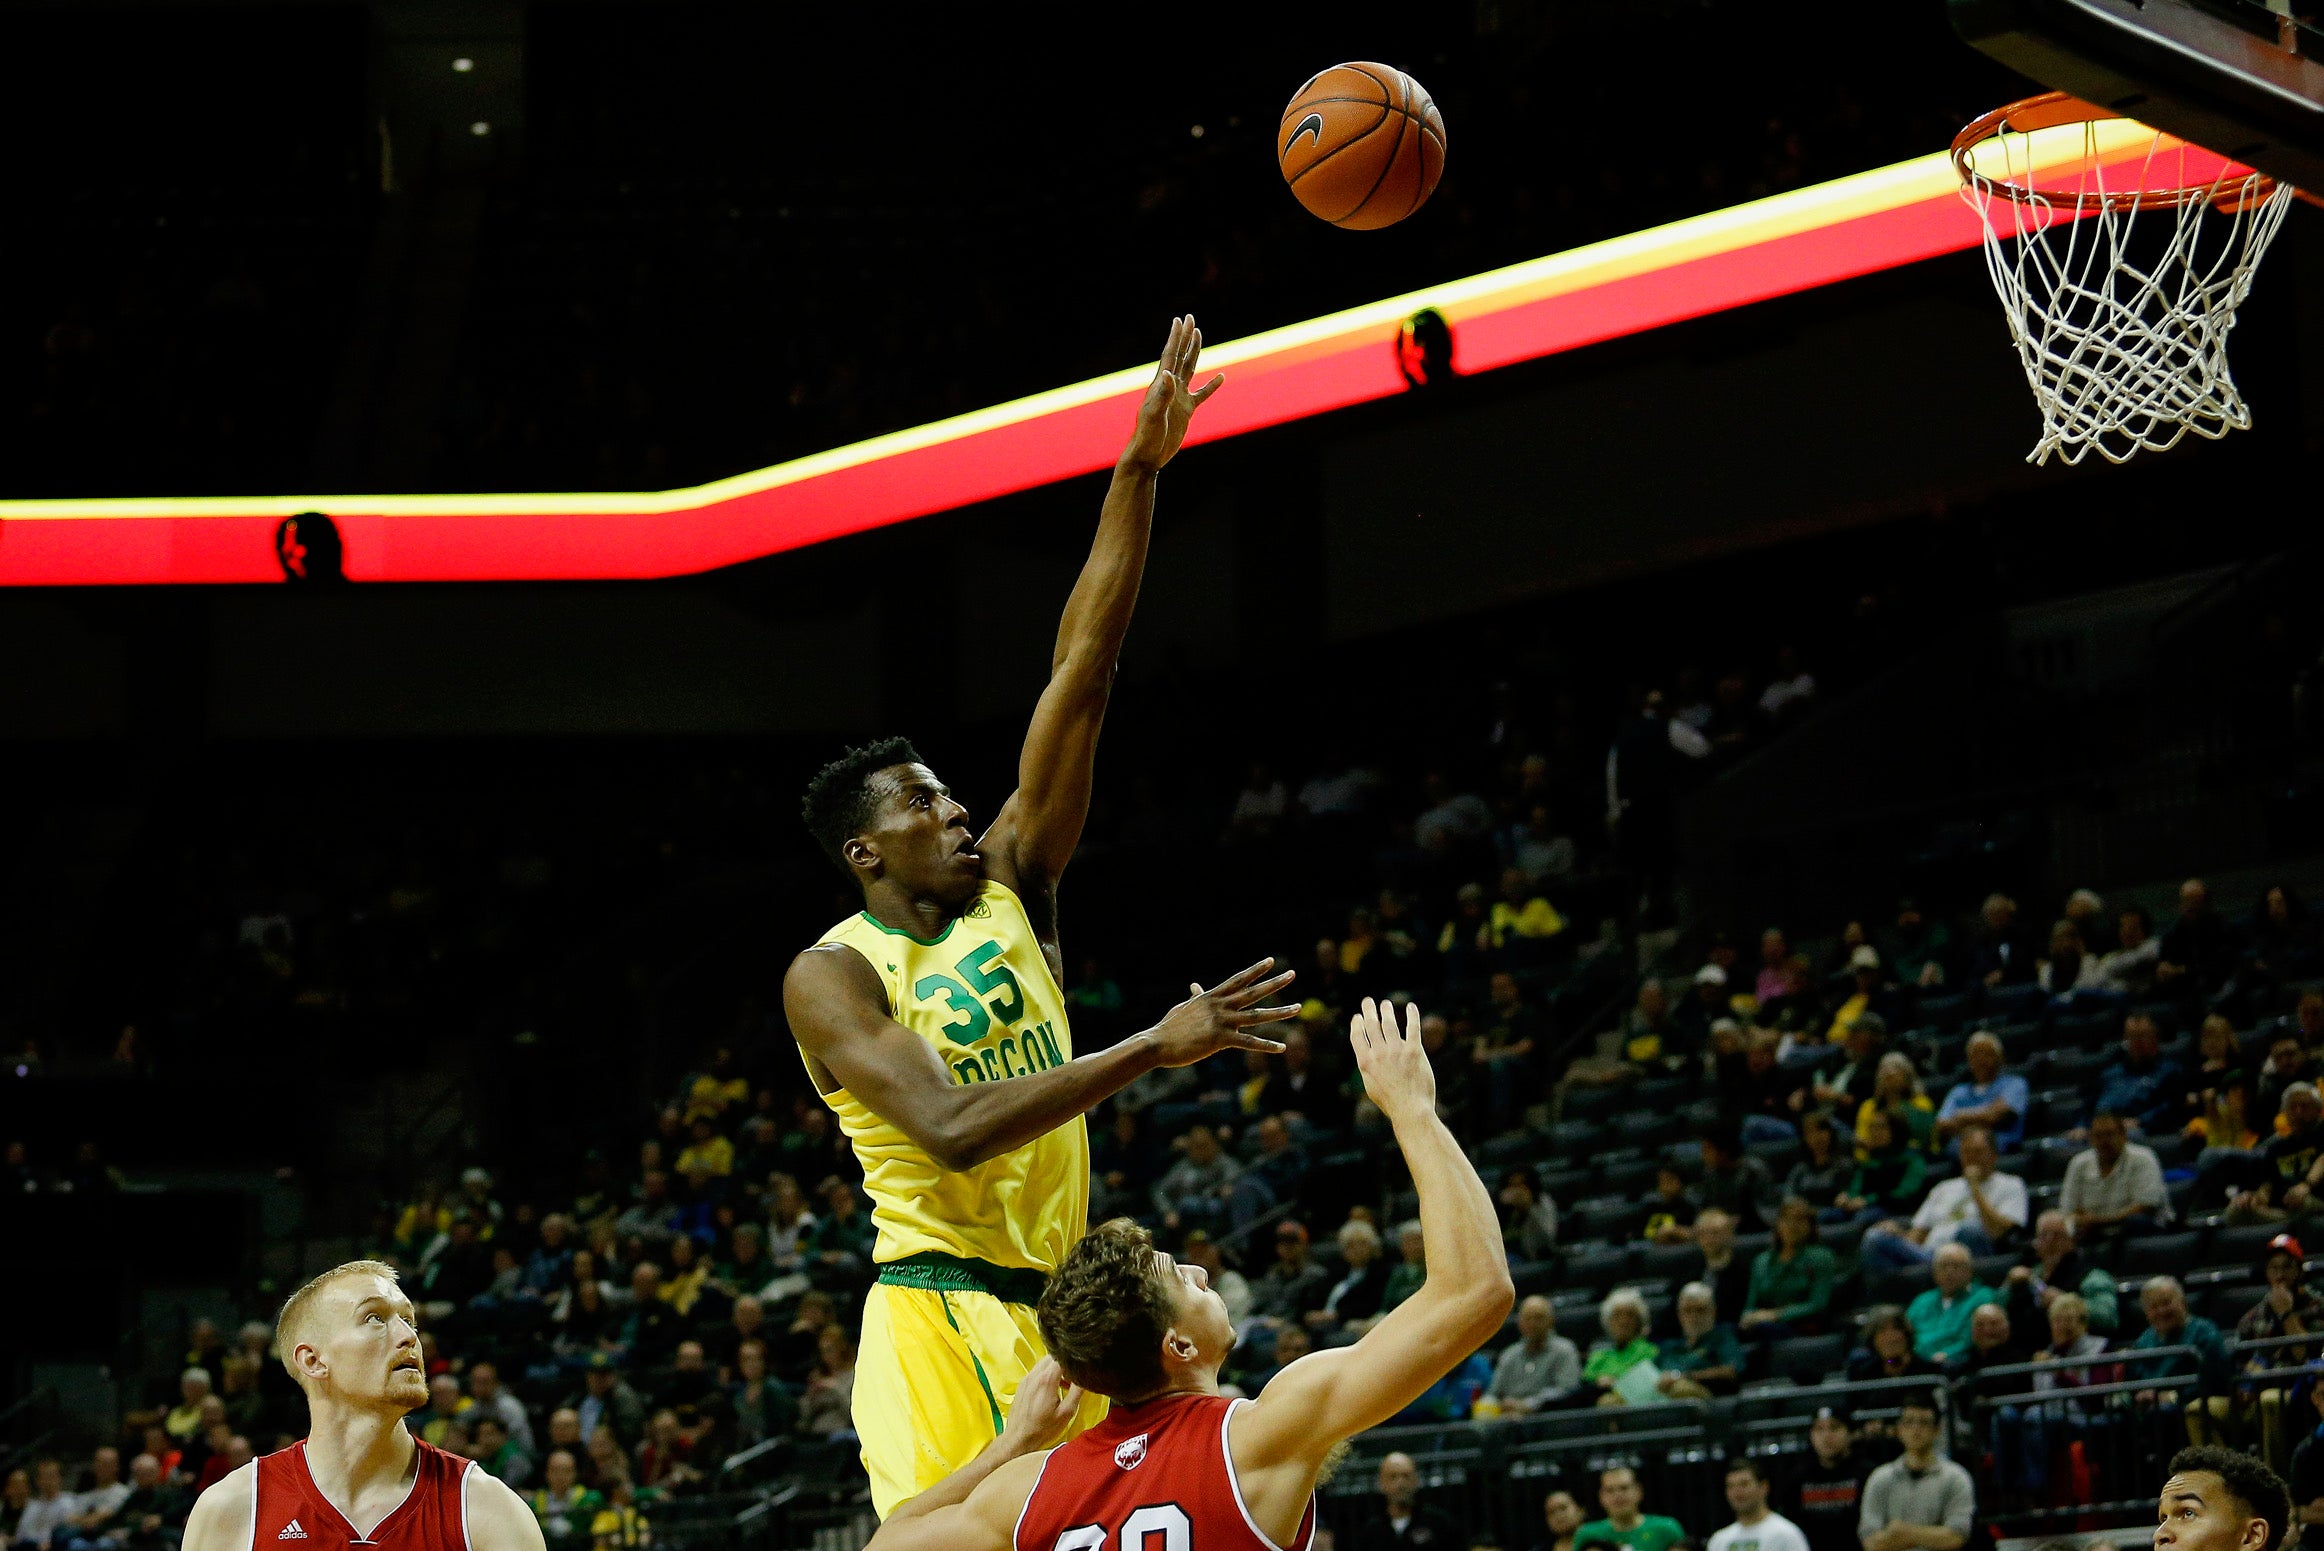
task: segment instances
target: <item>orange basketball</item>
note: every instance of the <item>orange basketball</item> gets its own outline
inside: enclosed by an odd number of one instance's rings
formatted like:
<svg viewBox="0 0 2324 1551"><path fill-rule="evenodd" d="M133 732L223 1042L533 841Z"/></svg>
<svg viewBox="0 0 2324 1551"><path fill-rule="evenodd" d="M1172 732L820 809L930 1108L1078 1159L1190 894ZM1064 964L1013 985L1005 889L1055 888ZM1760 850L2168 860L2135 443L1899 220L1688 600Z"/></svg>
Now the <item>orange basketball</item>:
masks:
<svg viewBox="0 0 2324 1551"><path fill-rule="evenodd" d="M1425 89L1403 72L1378 63L1353 62L1330 67L1301 86L1283 115L1278 134L1279 166L1293 193L1308 211L1342 228L1369 230L1390 226L1415 212L1435 189L1445 160L1443 119Z"/></svg>

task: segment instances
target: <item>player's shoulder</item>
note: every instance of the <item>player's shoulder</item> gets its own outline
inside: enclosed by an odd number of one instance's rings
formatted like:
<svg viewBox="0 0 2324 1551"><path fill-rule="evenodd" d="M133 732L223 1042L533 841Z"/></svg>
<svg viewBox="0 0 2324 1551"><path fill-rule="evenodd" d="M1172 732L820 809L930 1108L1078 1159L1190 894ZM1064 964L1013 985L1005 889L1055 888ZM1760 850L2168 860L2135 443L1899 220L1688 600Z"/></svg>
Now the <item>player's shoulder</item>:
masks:
<svg viewBox="0 0 2324 1551"><path fill-rule="evenodd" d="M470 1544L474 1551L539 1551L546 1545L538 1520L515 1489L473 1463L463 1473L462 1482Z"/></svg>
<svg viewBox="0 0 2324 1551"><path fill-rule="evenodd" d="M254 1459L232 1470L198 1496L183 1531L182 1551L239 1551L250 1546L254 1541L257 1480L261 1461Z"/></svg>

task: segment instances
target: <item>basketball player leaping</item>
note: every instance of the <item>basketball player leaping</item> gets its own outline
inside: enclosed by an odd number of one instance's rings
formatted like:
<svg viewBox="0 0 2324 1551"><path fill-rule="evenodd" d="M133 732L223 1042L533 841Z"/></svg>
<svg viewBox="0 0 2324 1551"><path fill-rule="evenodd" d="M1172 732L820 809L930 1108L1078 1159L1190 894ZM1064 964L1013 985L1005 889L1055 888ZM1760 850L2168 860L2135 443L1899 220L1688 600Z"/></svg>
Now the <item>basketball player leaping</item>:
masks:
<svg viewBox="0 0 2324 1551"><path fill-rule="evenodd" d="M851 750L812 779L803 806L809 830L861 890L865 907L796 959L785 977L784 1007L812 1081L854 1145L874 1207L876 1280L866 1298L852 1412L878 1513L928 1488L977 1455L999 1434L1021 1379L1041 1354L1032 1308L1049 1274L1086 1230L1089 1164L1083 1113L1146 1070L1187 1065L1224 1048L1282 1049L1253 1029L1292 1015L1294 1008L1259 1005L1291 980L1265 961L1173 1008L1157 1026L1103 1052L1075 1059L1062 996L1055 890L1087 817L1097 737L1146 558L1158 475L1220 379L1192 387L1201 337L1191 318L1176 320L1105 499L1093 548L1065 606L1051 669L1020 756L1017 787L983 835L972 840L966 810L901 738ZM1093 1395L1078 1420L1084 1426L1104 1413Z"/></svg>
<svg viewBox="0 0 2324 1551"><path fill-rule="evenodd" d="M1404 1029L1367 999L1351 1033L1366 1092L1389 1119L1417 1189L1428 1271L1426 1283L1352 1346L1313 1353L1286 1366L1254 1400L1229 1400L1218 1393L1217 1374L1235 1339L1223 1301L1199 1268L1177 1264L1126 1219L1102 1225L1071 1251L1039 1304L1039 1325L1053 1355L1029 1376L1004 1434L972 1463L889 1515L867 1551L1186 1551L1306 1551L1313 1539L1313 1489L1327 1457L1338 1443L1395 1415L1500 1329L1513 1301L1494 1203L1435 1109L1435 1081L1411 1007ZM1044 1449L1084 1389L1113 1397L1104 1421L1054 1450Z"/></svg>
<svg viewBox="0 0 2324 1551"><path fill-rule="evenodd" d="M321 1275L287 1299L277 1325L278 1351L309 1403L312 1424L306 1441L236 1468L199 1497L186 1526L181 1551L544 1551L539 1523L515 1492L469 1460L413 1438L403 1418L429 1401L413 1307L397 1285L395 1269L377 1261L354 1261Z"/></svg>

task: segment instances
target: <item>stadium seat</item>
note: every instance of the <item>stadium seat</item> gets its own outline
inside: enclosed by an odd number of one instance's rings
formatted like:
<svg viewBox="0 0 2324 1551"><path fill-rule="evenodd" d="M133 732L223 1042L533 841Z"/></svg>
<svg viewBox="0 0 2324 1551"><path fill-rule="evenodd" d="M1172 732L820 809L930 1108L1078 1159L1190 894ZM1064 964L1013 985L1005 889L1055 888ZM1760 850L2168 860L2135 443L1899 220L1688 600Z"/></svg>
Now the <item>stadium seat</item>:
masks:
<svg viewBox="0 0 2324 1551"><path fill-rule="evenodd" d="M2263 1283L2222 1284L2210 1292L2207 1315L2225 1334L2232 1337L2241 1318L2266 1295L2266 1287Z"/></svg>
<svg viewBox="0 0 2324 1551"><path fill-rule="evenodd" d="M1841 1332L1822 1335L1786 1338L1767 1344L1767 1366L1770 1377L1787 1378L1802 1386L1820 1384L1828 1375L1845 1368L1850 1338Z"/></svg>
<svg viewBox="0 0 2324 1551"><path fill-rule="evenodd" d="M2219 1227L2214 1233L2210 1244L2200 1262L2190 1260L2187 1265L2195 1264L2244 1267L2255 1267L2268 1242L2285 1231L2289 1225L2261 1223Z"/></svg>
<svg viewBox="0 0 2324 1551"><path fill-rule="evenodd" d="M2162 1274L2181 1275L2198 1264L2204 1236L2199 1232L2188 1231L2134 1236L2123 1241L2117 1271L2125 1278L2143 1278Z"/></svg>
<svg viewBox="0 0 2324 1551"><path fill-rule="evenodd" d="M1678 1123L1674 1114L1642 1110L1629 1112L1616 1116L1609 1124L1609 1133L1623 1144L1651 1150L1670 1140L1677 1128Z"/></svg>
<svg viewBox="0 0 2324 1551"><path fill-rule="evenodd" d="M1765 1162L1773 1175L1780 1181L1801 1154L1803 1145L1796 1136L1777 1140L1748 1143L1745 1148L1746 1153Z"/></svg>
<svg viewBox="0 0 2324 1551"><path fill-rule="evenodd" d="M1567 1089L1562 1099L1561 1118L1568 1122L1602 1119L1627 1106L1627 1095L1617 1086L1576 1086Z"/></svg>
<svg viewBox="0 0 2324 1551"><path fill-rule="evenodd" d="M2079 1125L2087 1101L2080 1087L2059 1087L2047 1089L2033 1096L2027 1129L2029 1135L2060 1135Z"/></svg>
<svg viewBox="0 0 2324 1551"><path fill-rule="evenodd" d="M1704 1268L1700 1251L1691 1244L1645 1244L1636 1252L1635 1261L1641 1276L1665 1279L1679 1285L1699 1275Z"/></svg>
<svg viewBox="0 0 2324 1551"><path fill-rule="evenodd" d="M1656 1161L1647 1159L1610 1162L1600 1170L1594 1195L1641 1198L1650 1193L1660 1166Z"/></svg>
<svg viewBox="0 0 2324 1551"><path fill-rule="evenodd" d="M1603 1127L1592 1121L1568 1119L1549 1126L1546 1138L1549 1149L1556 1156L1573 1161L1577 1166L1589 1162L1593 1153L1599 1146L1605 1134Z"/></svg>
<svg viewBox="0 0 2324 1551"><path fill-rule="evenodd" d="M2037 1015L2046 994L2037 983L2023 983L1986 987L1982 997L1982 1013L1989 1022L2012 1022L2029 1021Z"/></svg>
<svg viewBox="0 0 2324 1551"><path fill-rule="evenodd" d="M1645 1203L1626 1197L1610 1196L1576 1203L1571 1213L1580 1236L1619 1243L1635 1237L1643 1226L1649 1209Z"/></svg>
<svg viewBox="0 0 2324 1551"><path fill-rule="evenodd" d="M1600 1171L1587 1165L1541 1169L1538 1174L1543 1192L1559 1204L1599 1193L1597 1182Z"/></svg>
<svg viewBox="0 0 2324 1551"><path fill-rule="evenodd" d="M1960 1027L1969 1014L1973 998L1971 993L1964 993L1922 998L1919 1005L1919 1016L1923 1024L1943 1032L1949 1032Z"/></svg>
<svg viewBox="0 0 2324 1551"><path fill-rule="evenodd" d="M1576 1245L1566 1253L1562 1269L1567 1285L1604 1293L1631 1274L1631 1245L1622 1243L1602 1245Z"/></svg>

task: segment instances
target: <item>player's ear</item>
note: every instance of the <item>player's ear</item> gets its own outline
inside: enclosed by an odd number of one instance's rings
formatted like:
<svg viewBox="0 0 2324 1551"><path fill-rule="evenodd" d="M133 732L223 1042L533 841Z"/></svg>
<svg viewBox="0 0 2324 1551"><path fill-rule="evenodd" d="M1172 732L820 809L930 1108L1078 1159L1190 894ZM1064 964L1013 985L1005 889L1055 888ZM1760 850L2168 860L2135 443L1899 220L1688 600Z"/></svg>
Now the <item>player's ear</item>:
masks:
<svg viewBox="0 0 2324 1551"><path fill-rule="evenodd" d="M862 837L852 837L843 844L843 854L851 865L876 871L880 860L878 849L872 842Z"/></svg>
<svg viewBox="0 0 2324 1551"><path fill-rule="evenodd" d="M1173 1327L1166 1331L1163 1340L1163 1352L1166 1361L1189 1366L1199 1357L1199 1344L1192 1338Z"/></svg>

